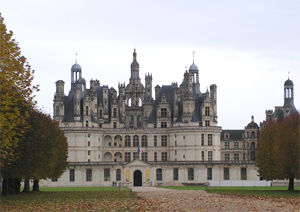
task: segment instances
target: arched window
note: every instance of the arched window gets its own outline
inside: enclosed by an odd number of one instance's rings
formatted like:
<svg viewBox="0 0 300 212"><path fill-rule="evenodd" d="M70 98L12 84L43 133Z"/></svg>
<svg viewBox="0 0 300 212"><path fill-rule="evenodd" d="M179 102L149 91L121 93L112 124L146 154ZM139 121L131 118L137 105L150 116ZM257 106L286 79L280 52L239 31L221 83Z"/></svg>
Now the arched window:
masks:
<svg viewBox="0 0 300 212"><path fill-rule="evenodd" d="M140 128L141 128L142 124L142 119L140 115L138 116L137 117L137 127Z"/></svg>
<svg viewBox="0 0 300 212"><path fill-rule="evenodd" d="M129 99L128 100L128 106L131 107L132 106L132 102L131 98Z"/></svg>
<svg viewBox="0 0 300 212"><path fill-rule="evenodd" d="M158 181L162 181L162 169L156 169L156 180Z"/></svg>
<svg viewBox="0 0 300 212"><path fill-rule="evenodd" d="M133 147L138 147L139 145L139 138L136 134L133 138Z"/></svg>
<svg viewBox="0 0 300 212"><path fill-rule="evenodd" d="M138 106L142 106L142 102L141 98L138 98Z"/></svg>
<svg viewBox="0 0 300 212"><path fill-rule="evenodd" d="M141 145L143 147L147 147L147 136L145 135L142 136Z"/></svg>
<svg viewBox="0 0 300 212"><path fill-rule="evenodd" d="M247 175L246 168L242 168L241 171L241 180L247 180Z"/></svg>
<svg viewBox="0 0 300 212"><path fill-rule="evenodd" d="M253 130L251 133L251 138L255 138L255 132Z"/></svg>
<svg viewBox="0 0 300 212"><path fill-rule="evenodd" d="M255 151L251 151L250 156L250 160L254 161L255 159L256 161Z"/></svg>
<svg viewBox="0 0 300 212"><path fill-rule="evenodd" d="M129 120L129 126L130 128L134 128L134 116L132 115L130 115Z"/></svg>
<svg viewBox="0 0 300 212"><path fill-rule="evenodd" d="M130 147L131 146L131 142L130 137L131 136L127 135L125 137L125 147Z"/></svg>
<svg viewBox="0 0 300 212"><path fill-rule="evenodd" d="M255 149L255 142L252 142L251 145L251 149Z"/></svg>

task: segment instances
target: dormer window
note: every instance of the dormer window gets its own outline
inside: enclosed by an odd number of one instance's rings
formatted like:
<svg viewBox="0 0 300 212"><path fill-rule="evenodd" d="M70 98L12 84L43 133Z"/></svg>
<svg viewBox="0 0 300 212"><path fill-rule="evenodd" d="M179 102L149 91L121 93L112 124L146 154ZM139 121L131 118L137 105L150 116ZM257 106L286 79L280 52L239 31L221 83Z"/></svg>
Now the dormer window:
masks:
<svg viewBox="0 0 300 212"><path fill-rule="evenodd" d="M210 108L209 107L205 107L205 116L209 116L210 114Z"/></svg>
<svg viewBox="0 0 300 212"><path fill-rule="evenodd" d="M167 108L161 108L161 117L163 118L167 117Z"/></svg>

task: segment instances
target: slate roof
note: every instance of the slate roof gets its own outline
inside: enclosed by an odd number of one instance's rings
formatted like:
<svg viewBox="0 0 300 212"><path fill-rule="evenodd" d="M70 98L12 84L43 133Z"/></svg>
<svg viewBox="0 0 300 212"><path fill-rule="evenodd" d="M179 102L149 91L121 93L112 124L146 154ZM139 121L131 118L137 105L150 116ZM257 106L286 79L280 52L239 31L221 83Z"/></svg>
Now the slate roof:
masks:
<svg viewBox="0 0 300 212"><path fill-rule="evenodd" d="M228 140L235 141L243 140L243 136L242 136L245 131L243 130L222 130L221 135L221 141L224 141L224 135L225 133L229 133L230 135L230 139Z"/></svg>

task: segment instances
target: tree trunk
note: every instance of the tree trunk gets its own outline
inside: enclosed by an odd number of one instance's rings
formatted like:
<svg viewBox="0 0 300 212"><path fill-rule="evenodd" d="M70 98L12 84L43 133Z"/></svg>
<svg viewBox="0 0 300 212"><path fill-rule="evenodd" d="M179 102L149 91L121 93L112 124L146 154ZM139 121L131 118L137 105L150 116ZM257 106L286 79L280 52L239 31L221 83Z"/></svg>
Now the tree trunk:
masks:
<svg viewBox="0 0 300 212"><path fill-rule="evenodd" d="M39 180L34 180L33 187L33 191L39 191Z"/></svg>
<svg viewBox="0 0 300 212"><path fill-rule="evenodd" d="M3 177L2 188L2 195L8 195L9 194L8 191L8 179L4 178Z"/></svg>
<svg viewBox="0 0 300 212"><path fill-rule="evenodd" d="M25 179L24 184L24 188L22 192L27 193L30 191L29 179Z"/></svg>
<svg viewBox="0 0 300 212"><path fill-rule="evenodd" d="M15 183L14 181L15 187L14 185L15 189L15 194L19 194L20 193L20 189L21 185L20 184L20 180L17 178L14 179Z"/></svg>
<svg viewBox="0 0 300 212"><path fill-rule="evenodd" d="M8 194L15 194L15 179L9 178L8 181Z"/></svg>
<svg viewBox="0 0 300 212"><path fill-rule="evenodd" d="M289 191L293 191L294 189L294 179L295 178L291 177L289 179L289 184L288 189Z"/></svg>

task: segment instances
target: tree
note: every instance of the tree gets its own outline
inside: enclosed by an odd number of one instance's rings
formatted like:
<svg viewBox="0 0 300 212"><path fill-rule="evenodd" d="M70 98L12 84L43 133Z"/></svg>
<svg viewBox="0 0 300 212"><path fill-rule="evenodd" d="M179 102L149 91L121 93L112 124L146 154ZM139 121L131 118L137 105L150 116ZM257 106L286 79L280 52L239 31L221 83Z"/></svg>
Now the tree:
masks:
<svg viewBox="0 0 300 212"><path fill-rule="evenodd" d="M299 159L299 147L300 137L299 132L300 128L299 124L300 116L298 113L293 115L286 118L281 122L274 123L272 120L267 123L262 130L257 150L257 166L259 169L258 171L262 177L268 180L279 179L289 179L289 185L288 190L294 190L294 178L300 178Z"/></svg>
<svg viewBox="0 0 300 212"><path fill-rule="evenodd" d="M38 86L32 85L34 71L32 70L25 57L21 55L21 52L17 42L13 38L12 40L13 33L12 31L8 32L4 23L4 19L0 14L0 95L1 99L0 116L0 151L1 155L0 159L1 167L3 167L5 162L9 163L9 162L14 160L14 150L17 146L20 139L23 135L29 125L27 123L28 114L22 114L19 105L24 104L28 106L34 104L32 92L34 91L38 91Z"/></svg>
<svg viewBox="0 0 300 212"><path fill-rule="evenodd" d="M31 109L29 113L29 117L28 121L31 127L26 131L25 135L20 141L18 146L15 150L16 159L8 165L4 167L3 176L7 183L12 182L18 182L12 179L25 179L24 193L29 191L29 179L34 179L34 191L39 191L39 179L53 178L57 178L65 171L67 163L67 157L68 149L67 140L63 133L59 128L56 122L49 116L38 110ZM9 185L5 184L7 192L2 194L10 193L14 189L9 189ZM13 186L19 185L19 183L9 183Z"/></svg>

